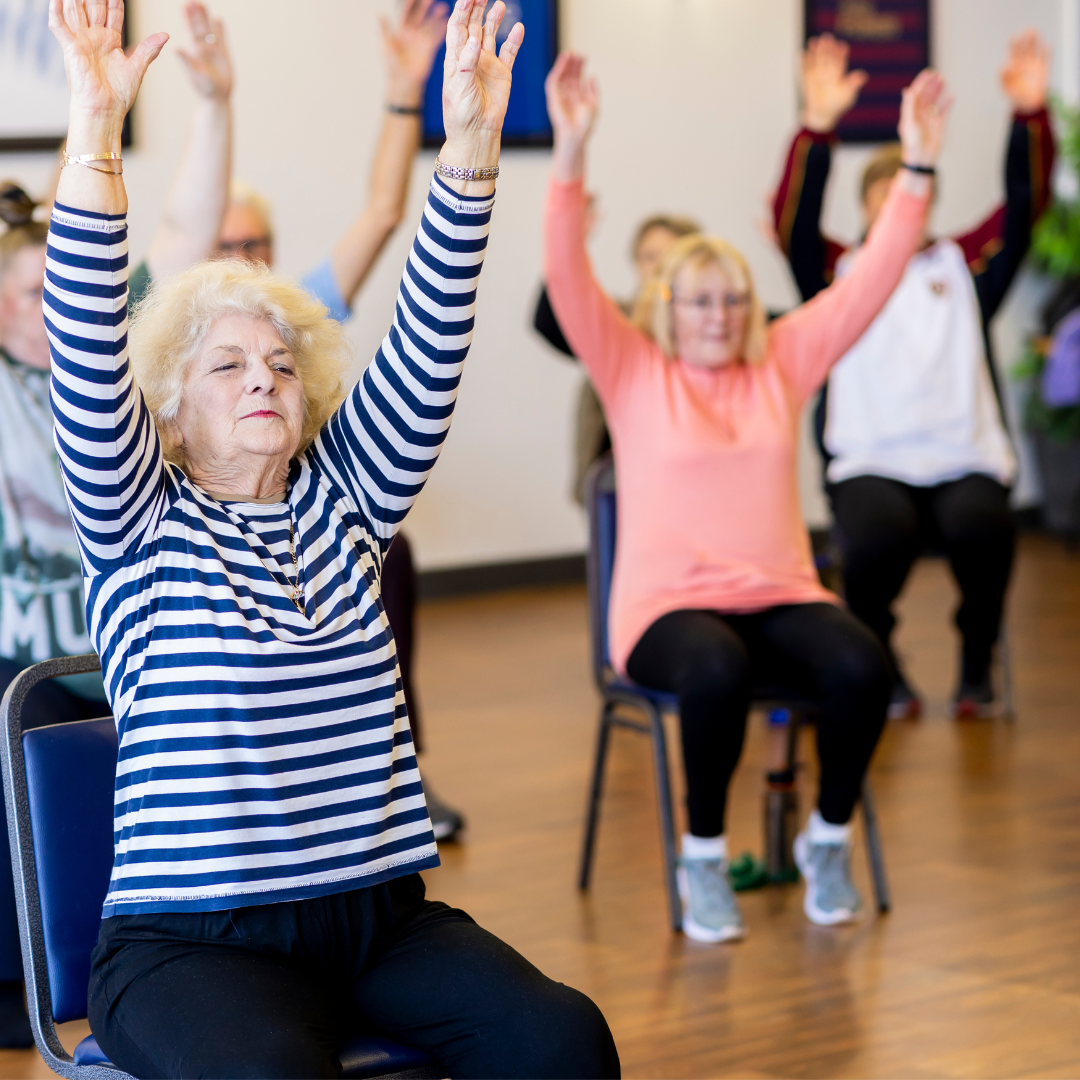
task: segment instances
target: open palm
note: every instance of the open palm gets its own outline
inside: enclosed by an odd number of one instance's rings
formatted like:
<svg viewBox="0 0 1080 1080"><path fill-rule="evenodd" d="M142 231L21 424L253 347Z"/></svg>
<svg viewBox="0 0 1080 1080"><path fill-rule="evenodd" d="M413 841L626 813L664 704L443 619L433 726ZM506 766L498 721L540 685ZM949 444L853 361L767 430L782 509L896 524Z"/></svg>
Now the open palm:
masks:
<svg viewBox="0 0 1080 1080"><path fill-rule="evenodd" d="M381 18L382 35L391 75L422 86L429 76L434 59L445 38L448 10L447 4L430 0L408 0L397 27L392 27L388 20Z"/></svg>
<svg viewBox="0 0 1080 1080"><path fill-rule="evenodd" d="M496 39L499 26L505 13L505 4L500 0L493 5L485 23L484 16L485 0L458 0L447 27L443 91L444 126L448 140L474 133L500 134L511 88L513 64L524 37L524 26L517 23L506 38L500 51L496 53Z"/></svg>
<svg viewBox="0 0 1080 1080"><path fill-rule="evenodd" d="M831 131L843 115L853 106L869 75L861 70L848 71L849 46L828 33L810 40L802 56L800 75L804 106L804 123L813 130Z"/></svg>
<svg viewBox="0 0 1080 1080"><path fill-rule="evenodd" d="M67 0L50 0L49 25L62 47L72 106L87 114L123 116L131 108L149 64L158 54L168 39L168 34L158 33L147 38L127 57L123 51L121 39L124 11L123 0Z"/></svg>
<svg viewBox="0 0 1080 1080"><path fill-rule="evenodd" d="M557 140L577 145L584 143L591 131L598 109L598 92L595 80L584 78L584 57L570 52L560 54L545 81L545 90L549 115Z"/></svg>

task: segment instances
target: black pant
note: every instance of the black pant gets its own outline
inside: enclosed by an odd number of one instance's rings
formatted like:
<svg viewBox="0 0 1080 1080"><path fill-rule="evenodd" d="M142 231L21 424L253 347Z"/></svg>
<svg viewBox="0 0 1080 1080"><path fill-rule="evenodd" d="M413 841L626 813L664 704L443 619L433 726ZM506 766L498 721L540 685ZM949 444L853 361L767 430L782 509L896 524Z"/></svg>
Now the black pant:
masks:
<svg viewBox="0 0 1080 1080"><path fill-rule="evenodd" d="M964 682L978 683L987 677L993 647L998 638L1015 545L1015 530L1008 504L1009 490L989 476L975 474L933 487L916 487L876 476L858 477L830 486L830 495L843 549L846 599L852 611L878 635L894 659L889 641L896 621L891 609L916 559L928 547L945 551L963 598L954 618L963 640L962 675Z"/></svg>
<svg viewBox="0 0 1080 1080"><path fill-rule="evenodd" d="M24 729L99 717L108 714L110 708L104 703L89 700L68 691L62 684L50 680L39 684L29 694L23 712ZM0 801L0 982L22 980L23 975L7 829L5 804ZM9 658L0 658L0 696L26 665Z"/></svg>
<svg viewBox="0 0 1080 1080"><path fill-rule="evenodd" d="M850 613L829 603L780 606L755 614L723 614L700 610L677 611L661 617L646 631L630 655L626 671L637 683L678 694L690 830L696 836L708 837L723 834L727 788L741 753L752 689L766 686L813 697L817 702L817 743L821 774L818 808L825 821L843 825L851 818L862 781L885 721L891 682L887 658L872 634Z"/></svg>
<svg viewBox="0 0 1080 1080"><path fill-rule="evenodd" d="M319 898L203 913L129 915L104 919L93 957L89 994L89 1021L102 1049L115 1064L142 1080L154 1077L333 1077L341 1074L337 1052L349 1036L368 1030L429 1052L452 1077L618 1077L620 1064L611 1034L599 1009L582 993L547 978L510 947L475 924L465 913L424 899L424 883L416 873L381 885Z"/></svg>

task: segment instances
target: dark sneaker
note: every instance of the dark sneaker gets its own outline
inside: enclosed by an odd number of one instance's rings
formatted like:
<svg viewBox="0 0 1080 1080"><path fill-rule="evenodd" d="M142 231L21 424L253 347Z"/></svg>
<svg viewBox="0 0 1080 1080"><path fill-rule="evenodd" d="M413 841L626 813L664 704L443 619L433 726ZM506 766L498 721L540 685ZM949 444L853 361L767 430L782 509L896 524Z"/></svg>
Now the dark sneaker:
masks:
<svg viewBox="0 0 1080 1080"><path fill-rule="evenodd" d="M962 681L954 699L953 714L954 719L976 719L993 717L996 711L993 687L989 673L983 679L976 682Z"/></svg>
<svg viewBox="0 0 1080 1080"><path fill-rule="evenodd" d="M890 701L888 711L889 719L915 720L922 715L922 702L918 695L914 692L902 674L898 673Z"/></svg>
<svg viewBox="0 0 1080 1080"><path fill-rule="evenodd" d="M858 918L862 905L860 896L852 880L850 867L851 843L813 843L805 830L797 836L794 845L794 853L797 864L806 882L804 912L811 921L818 925L829 926L853 922Z"/></svg>
<svg viewBox="0 0 1080 1080"><path fill-rule="evenodd" d="M450 807L439 799L427 783L423 782L428 813L436 841L451 841L456 840L459 833L465 826L465 820L462 814Z"/></svg>

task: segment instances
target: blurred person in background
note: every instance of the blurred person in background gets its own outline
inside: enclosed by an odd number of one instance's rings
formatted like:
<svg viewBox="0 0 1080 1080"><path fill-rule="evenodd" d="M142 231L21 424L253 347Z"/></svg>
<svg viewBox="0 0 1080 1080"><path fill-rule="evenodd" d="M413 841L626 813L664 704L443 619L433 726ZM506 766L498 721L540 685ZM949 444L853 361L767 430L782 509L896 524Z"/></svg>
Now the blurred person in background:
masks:
<svg viewBox="0 0 1080 1080"><path fill-rule="evenodd" d="M999 634L1016 539L1008 497L1018 469L1005 425L989 339L989 324L1004 300L1029 247L1032 227L1048 203L1055 148L1046 107L1050 53L1032 30L1014 39L1000 79L1014 110L1004 169L1006 201L978 226L952 239L926 237L887 306L831 373L818 405L815 428L825 464L825 478L844 557L845 598L851 608L885 643L894 670L891 716L915 718L923 708L892 647L893 606L917 557L928 548L945 552L962 597L955 619L962 641L954 716L989 716L995 707L990 664ZM867 74L848 70L848 46L827 35L811 40L802 58L803 127L791 146L774 205L775 228L804 301L847 273L860 246L848 249L822 235L820 223L837 123L856 101ZM873 156L861 179L862 214L867 230L877 218L902 159L899 146L886 146Z"/></svg>
<svg viewBox="0 0 1080 1080"><path fill-rule="evenodd" d="M0 694L24 667L52 657L87 653L93 648L87 630L78 545L62 483L48 396L50 361L42 304L48 227L37 204L15 183L0 185L0 218L8 228L0 237ZM168 277L212 253L225 210L231 148L230 93L231 71L220 22L211 22L202 3L188 3L184 12L192 40L186 50L178 50L197 96L184 155L146 256L146 272ZM27 1047L33 1045L23 994L23 974L6 829L1 830L0 849L0 1047ZM30 727L108 715L109 708L99 673L53 679L32 690L26 715ZM193 177L212 177L212 183L195 183Z"/></svg>
<svg viewBox="0 0 1080 1080"><path fill-rule="evenodd" d="M851 817L886 716L891 678L886 654L876 637L819 583L799 502L796 469L797 433L803 405L885 305L923 234L949 100L940 76L925 70L904 93L900 127L905 166L892 184L875 226L850 274L768 327L744 257L719 238L691 234L675 243L643 291L631 322L595 280L586 250L585 152L596 114L597 89L583 74L581 57L562 54L546 82L555 143L545 218L545 276L553 310L572 349L588 369L610 424L618 485L617 538L609 620L613 667L639 684L678 695L689 822L678 863L684 931L697 941L718 942L743 937L745 926L729 882L725 820L728 785L741 754L752 689L763 684L808 693L819 702L816 728L821 774L817 804L794 846L806 884L804 911L816 924L833 925L857 919L862 901L850 875Z"/></svg>

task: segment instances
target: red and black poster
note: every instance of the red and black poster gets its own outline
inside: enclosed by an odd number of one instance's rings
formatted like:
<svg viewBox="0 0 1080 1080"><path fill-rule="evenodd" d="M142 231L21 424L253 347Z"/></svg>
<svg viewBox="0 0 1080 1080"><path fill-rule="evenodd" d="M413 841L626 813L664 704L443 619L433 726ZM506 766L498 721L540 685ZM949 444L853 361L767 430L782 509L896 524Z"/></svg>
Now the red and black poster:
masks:
<svg viewBox="0 0 1080 1080"><path fill-rule="evenodd" d="M895 140L902 90L930 61L929 0L805 0L805 35L806 39L828 32L850 44L850 68L867 70L869 77L856 104L841 120L836 132L843 142L863 143Z"/></svg>

